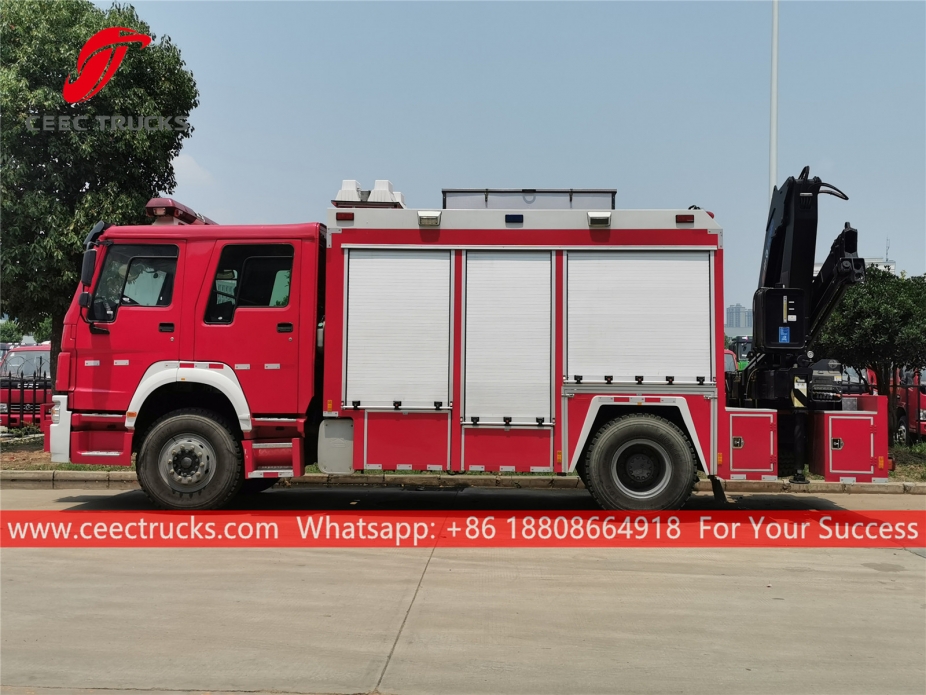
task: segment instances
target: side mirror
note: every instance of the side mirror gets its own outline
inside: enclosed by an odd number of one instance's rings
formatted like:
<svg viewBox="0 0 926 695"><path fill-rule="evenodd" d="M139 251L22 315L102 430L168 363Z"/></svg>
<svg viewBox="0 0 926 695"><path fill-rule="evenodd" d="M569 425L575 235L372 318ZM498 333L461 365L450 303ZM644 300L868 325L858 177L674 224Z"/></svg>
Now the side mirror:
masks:
<svg viewBox="0 0 926 695"><path fill-rule="evenodd" d="M96 263L97 251L95 248L90 248L84 252L81 271L81 284L88 288L92 282Z"/></svg>
<svg viewBox="0 0 926 695"><path fill-rule="evenodd" d="M78 299L78 303L81 308L89 308L91 304L91 296L89 292L84 291L80 294Z"/></svg>

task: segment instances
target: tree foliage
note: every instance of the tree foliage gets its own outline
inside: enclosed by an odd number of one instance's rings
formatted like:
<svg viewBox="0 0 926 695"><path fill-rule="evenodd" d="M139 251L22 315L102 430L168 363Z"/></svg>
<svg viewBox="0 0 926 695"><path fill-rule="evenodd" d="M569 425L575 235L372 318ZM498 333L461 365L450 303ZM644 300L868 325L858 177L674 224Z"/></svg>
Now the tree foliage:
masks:
<svg viewBox="0 0 926 695"><path fill-rule="evenodd" d="M55 2L0 1L0 109L2 113L0 187L3 236L0 258L3 288L0 311L16 319L26 332L39 330L44 319L50 319L54 353L59 348L61 324L78 282L83 239L95 223L101 219L114 224L145 223L144 205L151 197L172 191L176 185L172 162L192 130L116 130L98 127L98 115L186 117L198 104L198 92L191 72L185 69L178 48L166 37L156 38L129 4L102 10L87 0L59 0ZM76 74L77 58L85 42L99 30L113 26L131 28L155 38L144 50L130 45L118 70L103 90L84 103L68 104L61 95L65 79ZM86 131L42 129L42 117L86 116Z"/></svg>
<svg viewBox="0 0 926 695"><path fill-rule="evenodd" d="M865 283L850 287L840 304L829 318L814 345L814 350L819 356L833 358L859 370L870 369L875 373L879 393L890 395L890 432L896 430L896 388L891 389L892 377L898 369L926 367L926 276L909 277L896 275L877 268L867 268Z"/></svg>
<svg viewBox="0 0 926 695"><path fill-rule="evenodd" d="M0 342L13 343L19 342L23 336L23 332L21 328L15 320L10 319L0 323Z"/></svg>

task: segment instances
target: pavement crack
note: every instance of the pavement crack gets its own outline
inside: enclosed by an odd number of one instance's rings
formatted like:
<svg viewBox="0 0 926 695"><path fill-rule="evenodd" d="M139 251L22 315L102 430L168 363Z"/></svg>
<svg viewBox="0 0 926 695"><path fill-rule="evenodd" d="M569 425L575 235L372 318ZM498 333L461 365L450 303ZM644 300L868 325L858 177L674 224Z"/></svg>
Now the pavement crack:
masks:
<svg viewBox="0 0 926 695"><path fill-rule="evenodd" d="M409 615L414 604L433 555L436 549L436 544L432 548L424 567L416 587L415 591L404 616L396 637L388 655L380 676L375 686L369 695L379 695L379 688L390 663L399 640L403 631Z"/></svg>

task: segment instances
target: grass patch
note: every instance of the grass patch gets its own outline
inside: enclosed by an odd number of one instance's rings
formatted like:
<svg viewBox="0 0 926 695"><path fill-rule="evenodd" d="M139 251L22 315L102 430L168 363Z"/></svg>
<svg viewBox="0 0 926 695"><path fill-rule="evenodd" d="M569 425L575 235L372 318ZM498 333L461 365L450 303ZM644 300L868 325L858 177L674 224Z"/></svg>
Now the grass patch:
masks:
<svg viewBox="0 0 926 695"><path fill-rule="evenodd" d="M897 481L916 482L926 482L926 442L919 442L911 447L895 446L890 450L895 462L895 470L890 473L890 478Z"/></svg>

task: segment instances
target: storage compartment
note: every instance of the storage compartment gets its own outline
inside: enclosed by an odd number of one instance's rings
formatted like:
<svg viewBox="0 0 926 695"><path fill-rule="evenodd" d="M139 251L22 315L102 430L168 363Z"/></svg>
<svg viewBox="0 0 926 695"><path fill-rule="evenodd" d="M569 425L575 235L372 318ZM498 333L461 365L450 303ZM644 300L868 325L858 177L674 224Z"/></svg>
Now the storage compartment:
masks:
<svg viewBox="0 0 926 695"><path fill-rule="evenodd" d="M346 356L346 407L375 408L392 407L396 401L404 408L434 409L436 401L449 406L451 286L451 255L450 251L353 249L348 252Z"/></svg>
<svg viewBox="0 0 926 695"><path fill-rule="evenodd" d="M583 383L606 383L608 376L616 383L634 383L639 376L646 382L664 383L669 376L676 383L697 383L699 377L709 384L714 374L712 358L712 283L710 254L706 252L652 251L569 251L567 258L567 367L565 376L569 382L581 377Z"/></svg>
<svg viewBox="0 0 926 695"><path fill-rule="evenodd" d="M465 471L478 472L542 472L551 473L553 469L553 431L552 427L518 428L486 427L481 426L468 426L463 428L463 466Z"/></svg>
<svg viewBox="0 0 926 695"><path fill-rule="evenodd" d="M388 412L366 411L364 423L364 468L376 470L396 470L439 471L448 469L450 457L450 412L392 411Z"/></svg>
<svg viewBox="0 0 926 695"><path fill-rule="evenodd" d="M466 254L465 362L464 421L469 424L475 416L481 425L492 424L525 424L536 426L539 418L545 423L551 423L552 381L552 258L550 252L501 251L496 253L479 251Z"/></svg>
<svg viewBox="0 0 926 695"><path fill-rule="evenodd" d="M887 482L889 469L887 458L886 415L886 396L870 397L859 398L859 407L870 407L874 405L878 409L855 412L816 412L812 418L812 454L811 471L824 477L829 482L857 483L870 482Z"/></svg>
<svg viewBox="0 0 926 695"><path fill-rule="evenodd" d="M729 470L725 471L718 465L718 474L731 480L778 480L777 444L776 437L777 431L776 410L736 410L728 409L730 425L730 441L728 451Z"/></svg>

